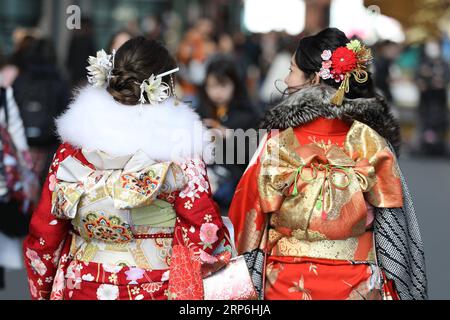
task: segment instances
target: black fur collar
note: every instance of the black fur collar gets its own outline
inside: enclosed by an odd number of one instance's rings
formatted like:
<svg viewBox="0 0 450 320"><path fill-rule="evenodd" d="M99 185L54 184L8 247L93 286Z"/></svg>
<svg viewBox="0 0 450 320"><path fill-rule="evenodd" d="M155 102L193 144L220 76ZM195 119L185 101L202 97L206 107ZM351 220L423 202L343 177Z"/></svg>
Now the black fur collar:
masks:
<svg viewBox="0 0 450 320"><path fill-rule="evenodd" d="M270 130L275 129L283 130L292 127L296 127L320 117L332 119L339 119L351 122L355 120L364 123L369 126L390 142L398 154L400 147L400 128L398 122L393 116L385 100L380 96L372 98L344 99L342 106L335 106L330 104L330 100L337 90L327 85L315 85L304 88L288 97L274 107L267 111L259 127Z"/></svg>

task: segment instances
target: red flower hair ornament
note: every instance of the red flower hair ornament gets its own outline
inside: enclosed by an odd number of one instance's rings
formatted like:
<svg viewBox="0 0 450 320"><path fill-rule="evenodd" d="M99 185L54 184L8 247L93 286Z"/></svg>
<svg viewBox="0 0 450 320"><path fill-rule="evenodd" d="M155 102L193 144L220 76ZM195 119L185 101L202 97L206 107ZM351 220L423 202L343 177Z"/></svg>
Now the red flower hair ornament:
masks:
<svg viewBox="0 0 450 320"><path fill-rule="evenodd" d="M345 93L349 93L349 80L352 75L357 82L362 83L366 82L368 79L368 74L366 70L368 65L372 60L372 55L370 49L361 44L361 42L357 40L353 40L344 47L338 47L333 53L329 50L324 50L320 57L323 59L322 66L319 72L319 76L323 79L334 79L337 83L342 82L338 90L335 95L330 101L335 105L342 105Z"/></svg>

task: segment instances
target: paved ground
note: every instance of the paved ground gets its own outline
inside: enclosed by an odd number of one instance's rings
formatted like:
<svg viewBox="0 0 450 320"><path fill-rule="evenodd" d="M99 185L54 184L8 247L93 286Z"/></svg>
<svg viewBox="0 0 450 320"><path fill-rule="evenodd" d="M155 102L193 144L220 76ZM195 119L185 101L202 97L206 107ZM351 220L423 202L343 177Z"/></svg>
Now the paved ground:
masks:
<svg viewBox="0 0 450 320"><path fill-rule="evenodd" d="M450 257L450 161L415 158L403 158L401 162L402 168L408 180L410 188L416 204L416 208L424 242L427 262L427 271L429 282L429 294L431 299L450 299ZM25 275L24 271L8 271L6 275L7 290L0 290L0 299L28 299Z"/></svg>

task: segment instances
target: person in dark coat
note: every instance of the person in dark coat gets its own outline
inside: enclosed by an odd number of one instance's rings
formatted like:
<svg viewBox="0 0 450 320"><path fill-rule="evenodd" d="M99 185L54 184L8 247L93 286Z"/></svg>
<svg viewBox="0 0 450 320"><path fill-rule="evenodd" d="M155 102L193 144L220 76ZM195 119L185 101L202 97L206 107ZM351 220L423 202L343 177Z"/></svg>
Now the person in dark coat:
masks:
<svg viewBox="0 0 450 320"><path fill-rule="evenodd" d="M210 62L207 67L205 80L200 89L200 103L197 110L203 120L206 127L213 129L219 139L215 141L221 144L222 148L216 148L216 162L209 167L210 174L216 177L217 187L214 191L214 198L219 204L225 214L233 195L235 188L247 165L250 155L250 139L238 139L239 133L231 130L241 129L245 131L256 127L258 116L247 95L244 81L240 78L236 63L230 57L216 56ZM226 154L227 144L233 143L234 138L234 155Z"/></svg>

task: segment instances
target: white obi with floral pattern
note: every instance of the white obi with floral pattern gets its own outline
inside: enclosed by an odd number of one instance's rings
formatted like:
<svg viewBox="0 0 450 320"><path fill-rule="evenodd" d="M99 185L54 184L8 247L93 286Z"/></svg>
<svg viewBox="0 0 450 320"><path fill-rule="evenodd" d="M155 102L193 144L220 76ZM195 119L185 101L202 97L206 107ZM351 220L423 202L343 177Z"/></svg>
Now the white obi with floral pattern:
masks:
<svg viewBox="0 0 450 320"><path fill-rule="evenodd" d="M52 215L62 219L71 219L74 233L71 246L71 252L76 260L126 266L133 266L155 270L168 268L170 261L173 231L176 217L175 210L169 200L172 192L183 189L188 181L180 166L173 162L156 162L140 151L130 156L112 157L100 151L83 151L83 155L92 166L86 166L73 157L69 157L60 163L56 176L57 180L52 196Z"/></svg>

